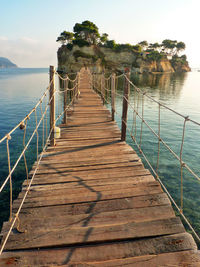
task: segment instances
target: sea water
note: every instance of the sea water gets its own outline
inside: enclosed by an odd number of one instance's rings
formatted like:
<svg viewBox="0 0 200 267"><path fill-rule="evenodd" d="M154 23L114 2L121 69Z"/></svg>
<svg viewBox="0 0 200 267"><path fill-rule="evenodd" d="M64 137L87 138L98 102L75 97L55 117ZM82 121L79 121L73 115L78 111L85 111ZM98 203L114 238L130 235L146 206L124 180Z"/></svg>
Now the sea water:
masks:
<svg viewBox="0 0 200 267"><path fill-rule="evenodd" d="M25 117L37 102L46 88L49 82L48 69L17 69L0 69L0 139L6 134L18 123ZM136 74L132 75L132 80L134 84L153 98L158 101L184 115L200 123L200 72L188 72L190 73L170 74ZM181 173L180 162L160 143L159 156L159 164L158 173L160 178L165 185L176 202L180 206ZM183 118L166 109L161 106L160 113L160 136L173 150L179 157L181 148L184 122ZM200 235L200 200L199 196L200 190L200 182L184 169L183 172L183 194L184 202L183 211L188 216L190 221ZM154 168L156 169L158 157L158 140L145 124L141 125L141 120L137 117L135 123L134 119L135 114L129 106L128 117L128 125L131 132L136 138L145 154ZM182 154L182 160L188 164L199 176L200 174L199 168L200 158L200 127L190 122L186 122L186 126ZM135 94L133 88L131 88L130 101L133 106L137 104L138 111L141 115L143 110L143 116L145 120L156 133L158 133L159 127L159 106L144 96L144 103L141 97L134 100ZM14 176L15 185L14 198L19 193L21 184L25 178L24 171L24 162ZM117 122L121 127L122 97L119 95L122 94L123 81L119 82L118 94L116 97L116 109L118 116L116 115ZM1 212L0 217L1 222L8 217L8 210L9 188L2 199L0 197L0 208ZM0 167L0 182L1 184L8 170L7 156L1 156L5 149L1 150ZM19 146L19 139L16 134L13 138L11 145L11 151L16 151ZM137 151L137 153L143 158L128 133L126 141ZM29 156L29 169L35 160L35 151L26 155ZM22 134L18 130L18 136ZM145 168L147 165L144 160Z"/></svg>

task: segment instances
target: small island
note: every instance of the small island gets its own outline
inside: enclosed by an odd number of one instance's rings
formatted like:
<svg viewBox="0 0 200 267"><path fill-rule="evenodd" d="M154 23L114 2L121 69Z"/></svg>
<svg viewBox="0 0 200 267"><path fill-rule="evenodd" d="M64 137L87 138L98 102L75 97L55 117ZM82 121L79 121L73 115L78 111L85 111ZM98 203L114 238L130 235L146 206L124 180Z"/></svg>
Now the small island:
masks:
<svg viewBox="0 0 200 267"><path fill-rule="evenodd" d="M0 57L0 68L18 68L18 66L10 61L10 60L4 57Z"/></svg>
<svg viewBox="0 0 200 267"><path fill-rule="evenodd" d="M128 43L124 44L118 44L113 40L109 40L107 33L100 34L97 26L92 22L87 20L81 23L76 23L73 29L73 32L63 31L56 40L62 44L57 53L58 59L58 70L61 72L74 72L79 71L81 67L86 66L90 67L95 72L108 71L123 72L126 67L132 70L130 71L141 73L148 72L146 73L167 72L187 72L191 70L188 63L186 55L181 54L185 49L185 43L166 39L162 41L162 43L149 43L145 40L133 45Z"/></svg>

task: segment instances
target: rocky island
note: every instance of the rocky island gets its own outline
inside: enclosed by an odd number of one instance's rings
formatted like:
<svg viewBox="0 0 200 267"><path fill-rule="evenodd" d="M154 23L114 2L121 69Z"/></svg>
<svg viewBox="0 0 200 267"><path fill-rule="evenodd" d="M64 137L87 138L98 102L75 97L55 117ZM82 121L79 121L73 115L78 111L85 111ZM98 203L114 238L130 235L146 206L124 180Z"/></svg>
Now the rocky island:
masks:
<svg viewBox="0 0 200 267"><path fill-rule="evenodd" d="M0 57L0 68L17 68L18 66L10 61L10 60L4 57Z"/></svg>
<svg viewBox="0 0 200 267"><path fill-rule="evenodd" d="M57 39L62 45L58 50L57 54L58 58L58 71L63 72L78 72L82 66L88 66L92 71L97 72L108 71L123 72L126 67L132 70L130 71L141 73L148 72L146 73L167 72L186 72L191 70L188 63L186 55L179 55L185 50L185 45L183 42L173 41L165 38L161 44L157 43L149 44L146 40L134 45L128 44L118 44L113 40L108 40L108 34L104 33L100 36L97 25L89 21L85 21L80 24L76 23L73 29L74 32L63 31Z"/></svg>

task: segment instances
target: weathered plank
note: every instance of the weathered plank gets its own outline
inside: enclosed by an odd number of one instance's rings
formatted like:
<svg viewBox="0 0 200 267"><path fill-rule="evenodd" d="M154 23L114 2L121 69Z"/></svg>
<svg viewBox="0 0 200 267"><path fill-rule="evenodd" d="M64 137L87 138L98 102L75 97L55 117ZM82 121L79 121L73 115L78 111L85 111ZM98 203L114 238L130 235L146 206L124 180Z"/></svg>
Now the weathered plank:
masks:
<svg viewBox="0 0 200 267"><path fill-rule="evenodd" d="M44 174L40 174L36 175L34 180L32 184L34 185L38 184L51 184L71 182L77 182L77 175L84 181L88 181L97 180L102 181L102 183L108 179L116 179L122 177L124 178L121 178L125 181L127 177L131 177L131 179L138 179L135 177L145 176L150 174L149 171L141 169L131 169L127 170L126 168L119 168L121 169L117 169L112 173L110 169L104 169L104 173L101 173L101 170L97 170L94 174L92 170L84 172L75 172L67 174L63 173L52 174L47 176ZM27 184L27 181L24 181L24 185L26 188Z"/></svg>
<svg viewBox="0 0 200 267"><path fill-rule="evenodd" d="M166 206L147 207L143 208L123 210L100 212L95 212L91 211L89 214L67 215L63 215L61 216L58 212L56 217L49 216L44 218L38 217L34 218L21 215L19 218L24 230L29 232L36 231L40 232L47 231L54 231L54 229L62 229L67 227L71 228L84 227L98 227L106 225L113 225L113 220L115 225L120 224L131 222L144 222L153 220L153 218L161 219L165 219L175 217L173 209L170 205ZM2 234L9 230L10 223L5 224L2 230Z"/></svg>
<svg viewBox="0 0 200 267"><path fill-rule="evenodd" d="M149 185L138 188L134 188L136 189L134 190L131 188L125 188L122 190L118 188L117 189L113 189L102 191L89 190L89 189L84 191L83 194L71 193L70 194L70 189L66 194L66 190L55 190L58 191L49 195L43 195L42 193L40 197L32 198L30 197L26 199L24 203L24 207L37 207L44 206L57 205L73 203L77 203L91 201L98 201L108 199L114 199L119 198L136 196L152 194L158 194L162 192L162 191L159 185L158 185L152 184L154 185ZM21 202L21 201L20 197L18 199L14 201L13 206L15 208L17 208Z"/></svg>
<svg viewBox="0 0 200 267"><path fill-rule="evenodd" d="M6 252L0 260L0 266L3 267L13 263L17 266L70 266L78 266L70 264L82 264L82 266L88 266L89 262L93 267L95 263L101 266L107 266L104 264L113 264L109 266L116 266L118 260L118 266L126 266L125 261L130 261L131 265L135 262L135 267L139 262L143 266L153 266L157 267L158 257L160 266L198 266L199 254L196 250L196 246L190 235L186 233L182 233L168 236L131 241L102 244L90 245L91 246L51 249L14 252ZM150 260L151 265L148 264Z"/></svg>
<svg viewBox="0 0 200 267"><path fill-rule="evenodd" d="M49 232L47 228L44 232L40 232L33 230L30 232L11 234L8 241L6 245L6 250L19 249L35 248L57 246L61 246L66 245L102 242L124 240L124 239L149 237L182 233L185 231L180 219L175 217L175 218L148 221L146 222L132 222L116 225L114 221L112 225L104 225L96 227L91 226L73 228L63 227L49 230Z"/></svg>
<svg viewBox="0 0 200 267"><path fill-rule="evenodd" d="M84 184L91 187L94 186L111 185L120 185L127 184L131 186L132 185L138 185L138 182L142 184L147 182L151 182L155 181L153 176L149 175L145 175L147 176L141 176L135 177L135 180L133 177L113 178L108 178L104 180L98 179L93 179L86 182L86 180L80 179L82 180L77 180L74 176L74 181L63 181L60 183L56 180L53 181L55 182L48 183L48 179L47 179L45 184L36 183L36 180L35 182L30 190L30 192L32 191L36 192L37 191L41 191L51 189L53 190L54 188L56 189L63 188L63 186L67 186L67 188L76 188L80 187L80 188L84 186ZM23 185L23 187L22 191L26 191L27 182L25 181Z"/></svg>

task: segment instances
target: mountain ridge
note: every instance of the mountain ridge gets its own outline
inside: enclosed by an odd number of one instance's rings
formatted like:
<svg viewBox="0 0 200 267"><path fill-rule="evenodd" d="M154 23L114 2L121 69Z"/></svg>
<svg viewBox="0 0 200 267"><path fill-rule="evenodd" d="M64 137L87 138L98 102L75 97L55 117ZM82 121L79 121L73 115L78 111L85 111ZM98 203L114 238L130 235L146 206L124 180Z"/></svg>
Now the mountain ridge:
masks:
<svg viewBox="0 0 200 267"><path fill-rule="evenodd" d="M12 62L7 58L3 57L0 57L0 68L18 68L18 66Z"/></svg>

